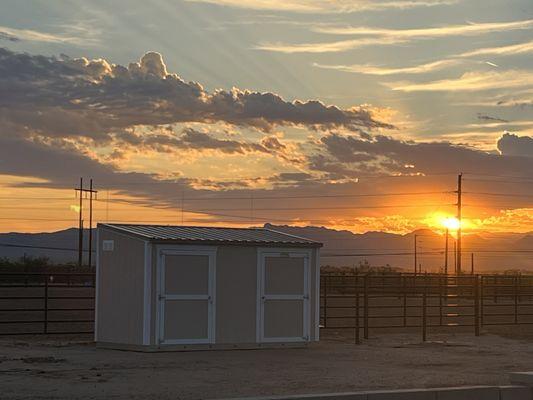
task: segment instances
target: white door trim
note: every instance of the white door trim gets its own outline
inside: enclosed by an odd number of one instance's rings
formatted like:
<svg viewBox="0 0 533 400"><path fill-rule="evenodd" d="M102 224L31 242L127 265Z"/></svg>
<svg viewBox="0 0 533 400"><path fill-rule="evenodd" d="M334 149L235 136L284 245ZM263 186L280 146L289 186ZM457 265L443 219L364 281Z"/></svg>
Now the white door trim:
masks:
<svg viewBox="0 0 533 400"><path fill-rule="evenodd" d="M257 292L256 315L256 343L287 342L306 342L310 340L310 300L311 288L310 265L312 250L308 249L265 248L258 248L257 253ZM267 295L264 293L265 285L265 257L293 257L304 258L304 289L305 293L302 295ZM287 337L265 338L264 333L264 306L265 300L296 300L301 299L303 302L303 337Z"/></svg>
<svg viewBox="0 0 533 400"><path fill-rule="evenodd" d="M156 322L156 330L158 345L179 344L210 344L215 343L216 311L216 247L206 246L170 246L158 246L157 290L157 295L155 299L157 305ZM208 293L205 295L168 295L164 293L165 271L165 255L193 255L208 256L209 261L208 286ZM164 322L165 300L208 300L208 337L204 339L175 339L165 340L164 335Z"/></svg>
<svg viewBox="0 0 533 400"><path fill-rule="evenodd" d="M152 245L150 241L145 241L144 246L144 286L143 297L144 295L143 304L143 345L149 345L151 340L151 321L152 277Z"/></svg>

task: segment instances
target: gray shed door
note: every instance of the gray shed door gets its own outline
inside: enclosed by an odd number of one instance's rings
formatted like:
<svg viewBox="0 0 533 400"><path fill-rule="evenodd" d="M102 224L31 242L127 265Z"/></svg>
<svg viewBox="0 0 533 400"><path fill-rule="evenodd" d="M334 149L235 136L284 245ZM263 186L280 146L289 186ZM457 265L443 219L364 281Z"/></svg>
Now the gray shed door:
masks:
<svg viewBox="0 0 533 400"><path fill-rule="evenodd" d="M307 341L309 336L309 256L304 253L263 253L260 257L260 279L259 342L288 342Z"/></svg>
<svg viewBox="0 0 533 400"><path fill-rule="evenodd" d="M159 278L160 285L159 306L159 330L160 344L181 344L212 343L214 339L214 310L213 306L214 298L214 254L210 252L170 251L164 251L160 259Z"/></svg>

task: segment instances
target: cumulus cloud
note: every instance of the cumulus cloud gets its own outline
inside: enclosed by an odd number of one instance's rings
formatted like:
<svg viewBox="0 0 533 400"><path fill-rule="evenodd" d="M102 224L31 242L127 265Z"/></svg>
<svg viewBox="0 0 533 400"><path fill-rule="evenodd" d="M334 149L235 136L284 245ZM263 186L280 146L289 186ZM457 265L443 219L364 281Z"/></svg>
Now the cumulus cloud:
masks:
<svg viewBox="0 0 533 400"><path fill-rule="evenodd" d="M174 131L171 127L167 127L167 129L155 131L154 133L143 133L139 134L131 131L121 132L114 137L119 143L122 142L129 144L138 151L149 150L153 150L159 152L174 152L179 153L185 150L200 151L213 151L225 154L234 154L261 153L281 157L288 160L289 155L287 151L288 146L284 144L275 136L265 136L258 143L247 140L240 140L216 137L216 134L212 132L208 133L191 128L184 128L180 134L176 135Z"/></svg>
<svg viewBox="0 0 533 400"><path fill-rule="evenodd" d="M186 122L212 123L219 122L269 131L276 126L302 125L313 128L342 127L355 130L362 128L392 127L374 119L371 111L364 107L341 108L326 105L316 100L290 102L273 93L264 93L238 89L207 91L198 82L186 82L177 75L169 73L160 54L153 52L146 53L139 62L132 63L128 66L116 65L102 59L95 60L45 57L11 52L0 48L0 90L11 95L0 98L0 118L7 123L33 130L38 133L55 136L72 134L89 136L95 140L107 140L110 132L138 125L159 125Z"/></svg>
<svg viewBox="0 0 533 400"><path fill-rule="evenodd" d="M356 171L360 161L366 161L367 167L372 165L375 173L397 174L402 173L440 174L452 171L476 172L488 174L502 174L528 176L529 171L533 171L533 159L525 159L521 157L505 157L445 142L412 142L395 139L387 136L378 135L370 140L336 134L329 134L320 139L327 152L327 157L322 155L322 165L313 164L315 169L325 166L331 167L339 164L345 169L349 167L348 163L356 163ZM498 144L499 148L502 140L504 144L509 141L518 139L504 135ZM501 150L503 154L514 155L507 147L507 154ZM533 139L527 138L522 140L528 143ZM367 161L378 160L373 164Z"/></svg>
<svg viewBox="0 0 533 400"><path fill-rule="evenodd" d="M514 156L529 157L533 157L533 137L529 136L519 136L512 133L507 132L497 141L497 147L502 155Z"/></svg>

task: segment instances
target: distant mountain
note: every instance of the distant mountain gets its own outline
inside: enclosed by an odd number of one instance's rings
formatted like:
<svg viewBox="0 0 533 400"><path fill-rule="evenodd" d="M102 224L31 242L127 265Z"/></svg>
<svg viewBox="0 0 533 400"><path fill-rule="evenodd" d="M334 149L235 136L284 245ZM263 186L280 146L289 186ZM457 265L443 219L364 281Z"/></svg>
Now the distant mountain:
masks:
<svg viewBox="0 0 533 400"><path fill-rule="evenodd" d="M34 258L41 257L48 257L52 262L61 263L77 262L78 258L78 229L74 228L48 233L18 233L14 232L8 233L0 233L0 257L6 257L13 260L21 258L25 256ZM84 230L84 249L88 249L88 230ZM95 233L93 230L93 240L95 240ZM87 251L83 254L87 258ZM20 247L11 247L13 246L22 246Z"/></svg>
<svg viewBox="0 0 533 400"><path fill-rule="evenodd" d="M521 249L531 249L533 252L533 233L532 235L531 233L526 235L520 239L516 241L516 246Z"/></svg>
<svg viewBox="0 0 533 400"><path fill-rule="evenodd" d="M361 234L355 234L346 230L337 230L314 226L301 227L265 224L265 227L322 242L324 246L321 252L321 265L344 266L355 266L366 259L372 266L382 266L389 265L409 271L414 270L414 235L417 234L418 263L422 265L422 270L437 271L444 266L444 236L428 229L420 229L405 235L374 231ZM474 253L474 263L475 271L500 271L517 269L533 271L533 253L515 252L519 250L533 250L533 233L520 234L490 233L482 233L463 236L463 271L470 271L471 263L471 253ZM57 263L77 262L78 229L73 228L51 233L0 233L0 256L15 259L25 256L38 257L45 256ZM450 237L449 244L449 270L453 271L454 266L453 247L454 238ZM84 231L84 249L88 248L88 231ZM27 247L6 247L6 245L29 246Z"/></svg>
<svg viewBox="0 0 533 400"><path fill-rule="evenodd" d="M321 227L300 227L265 224L269 228L318 241L324 244L321 254L322 265L343 266L355 266L367 259L371 265L378 266L390 265L409 271L414 270L414 234L418 236L417 241L418 263L422 265L422 270L435 271L443 268L445 240L444 236L429 229L420 229L404 235L381 232L369 232L362 234L357 234L347 231L339 231ZM496 234L488 233L463 235L462 245L463 249L462 268L464 272L470 272L471 266L471 253L474 253L474 271L503 271L513 269L517 269L533 271L533 254L513 252L519 250L533 249L533 234L500 233ZM454 238L450 236L448 258L449 272L454 270Z"/></svg>

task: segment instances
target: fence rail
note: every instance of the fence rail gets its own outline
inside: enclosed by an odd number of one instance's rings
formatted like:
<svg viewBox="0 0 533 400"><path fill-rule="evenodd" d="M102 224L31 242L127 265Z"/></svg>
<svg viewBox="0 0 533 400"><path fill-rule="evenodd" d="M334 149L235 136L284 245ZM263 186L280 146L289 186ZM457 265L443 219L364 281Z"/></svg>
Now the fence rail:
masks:
<svg viewBox="0 0 533 400"><path fill-rule="evenodd" d="M428 328L450 328L467 327L472 329L475 335L479 335L482 326L513 325L533 325L533 276L518 275L514 276L500 275L458 275L427 274L422 275L404 274L375 275L371 274L359 275L321 274L321 304L320 324L323 329L354 329L354 342L361 343L361 329L366 340L369 336L370 330L389 329L419 329L423 340L427 340Z"/></svg>
<svg viewBox="0 0 533 400"><path fill-rule="evenodd" d="M533 325L533 275L451 275L375 274L357 275L321 274L320 299L320 323L322 329L353 329L355 342L360 343L362 338L368 338L371 332L387 329L399 329L418 330L424 341L431 329L462 328L471 329L475 335L479 335L482 328L501 325ZM56 333L93 333L94 325L95 273L16 273L0 273L0 335Z"/></svg>
<svg viewBox="0 0 533 400"><path fill-rule="evenodd" d="M0 335L41 334L93 333L95 289L95 273L20 273L0 273Z"/></svg>

